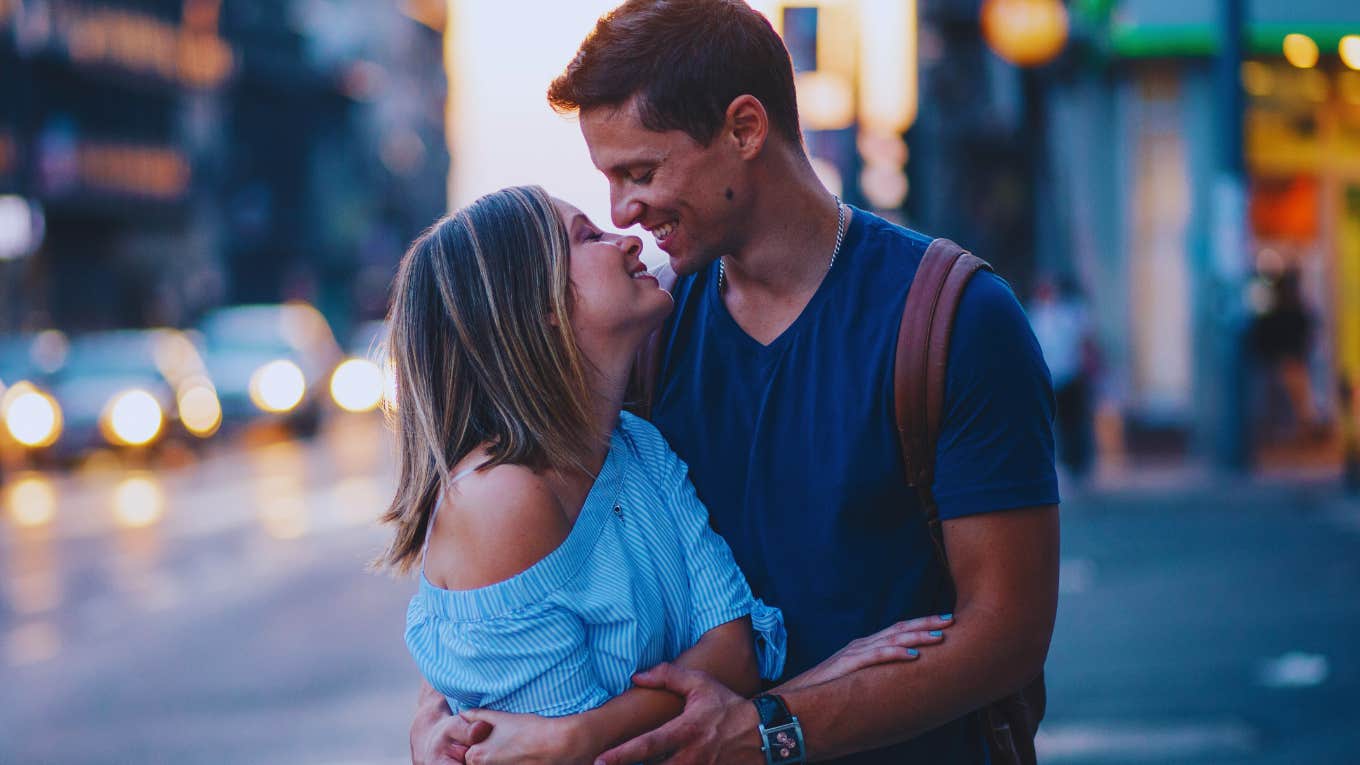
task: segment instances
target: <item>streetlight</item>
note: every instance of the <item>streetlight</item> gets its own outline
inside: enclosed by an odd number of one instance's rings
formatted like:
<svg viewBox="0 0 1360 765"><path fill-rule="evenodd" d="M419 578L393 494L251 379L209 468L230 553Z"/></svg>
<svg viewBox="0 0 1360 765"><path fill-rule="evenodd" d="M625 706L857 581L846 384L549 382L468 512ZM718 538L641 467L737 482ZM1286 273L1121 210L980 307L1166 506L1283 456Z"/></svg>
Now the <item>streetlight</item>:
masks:
<svg viewBox="0 0 1360 765"><path fill-rule="evenodd" d="M1068 38L1069 20L1065 6L1058 0L985 0L981 9L981 27L983 36L990 48L1004 60L1021 67L1036 67L1050 62L1060 54Z"/></svg>

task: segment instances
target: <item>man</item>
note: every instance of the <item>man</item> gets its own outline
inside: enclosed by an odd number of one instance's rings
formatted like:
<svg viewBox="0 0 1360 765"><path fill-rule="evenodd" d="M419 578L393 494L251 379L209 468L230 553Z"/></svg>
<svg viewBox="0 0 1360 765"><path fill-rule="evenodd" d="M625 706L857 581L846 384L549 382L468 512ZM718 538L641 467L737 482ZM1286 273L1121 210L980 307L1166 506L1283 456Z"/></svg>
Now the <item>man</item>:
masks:
<svg viewBox="0 0 1360 765"><path fill-rule="evenodd" d="M981 272L964 291L953 332L934 487L957 596L951 601L916 495L904 478L893 406L893 361L904 299L929 238L844 206L817 180L801 143L790 59L769 23L739 0L631 0L602 19L548 95L557 110L577 113L593 162L610 184L613 223L620 227L640 224L654 234L678 276L675 311L663 329L661 370L652 418L690 468L691 478L757 595L784 610L789 636L786 682L772 689L797 719L809 760L851 763L985 763L982 735L969 713L1022 687L1042 670L1056 610L1058 537L1050 378L1015 296L1000 278ZM770 700L743 699L706 676L664 664L634 680L685 696L685 712L667 725L601 755L604 763L764 763L758 723L771 724ZM865 648L863 638L903 619L954 611L947 639L917 662L890 661L848 673L837 669L836 657ZM434 762L449 740L455 761L489 730L450 716L439 695L426 688L412 733L413 759Z"/></svg>

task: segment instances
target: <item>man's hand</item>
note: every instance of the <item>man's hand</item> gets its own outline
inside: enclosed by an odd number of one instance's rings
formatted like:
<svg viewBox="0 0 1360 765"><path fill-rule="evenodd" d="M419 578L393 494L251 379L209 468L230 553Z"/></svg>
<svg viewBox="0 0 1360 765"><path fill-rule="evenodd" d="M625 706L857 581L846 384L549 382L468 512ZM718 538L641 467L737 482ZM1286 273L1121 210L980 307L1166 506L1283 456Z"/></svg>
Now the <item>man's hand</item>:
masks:
<svg viewBox="0 0 1360 765"><path fill-rule="evenodd" d="M467 748L486 739L492 731L491 725L484 721L473 721L451 714L444 697L423 681L415 717L410 728L411 758L413 765L464 765Z"/></svg>
<svg viewBox="0 0 1360 765"><path fill-rule="evenodd" d="M602 746L592 741L587 731L580 730L576 716L549 718L531 714L516 714L491 710L467 710L460 715L470 721L491 725L491 735L467 750L465 758L466 765L589 765Z"/></svg>
<svg viewBox="0 0 1360 765"><path fill-rule="evenodd" d="M913 661L920 657L919 647L941 643L944 639L944 630L955 622L952 615L923 617L896 623L874 634L853 641L826 660L782 685L780 690L787 691L828 682L869 666L893 662Z"/></svg>
<svg viewBox="0 0 1360 765"><path fill-rule="evenodd" d="M664 758L667 765L758 765L763 762L758 731L758 717L754 705L705 673L663 663L633 677L634 684L643 687L669 691L684 698L685 706L683 713L661 727L624 743L600 755L595 765L630 765Z"/></svg>

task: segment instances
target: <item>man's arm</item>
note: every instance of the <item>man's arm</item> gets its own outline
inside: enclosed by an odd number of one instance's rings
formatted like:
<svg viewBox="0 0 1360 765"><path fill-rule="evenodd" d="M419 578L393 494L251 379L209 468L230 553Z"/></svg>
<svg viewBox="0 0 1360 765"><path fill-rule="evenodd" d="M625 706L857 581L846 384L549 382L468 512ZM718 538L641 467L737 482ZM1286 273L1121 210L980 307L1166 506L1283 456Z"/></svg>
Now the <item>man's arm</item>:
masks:
<svg viewBox="0 0 1360 765"><path fill-rule="evenodd" d="M872 665L811 687L777 690L800 721L812 760L825 760L905 741L1018 690L1039 674L1046 656L1056 613L1059 552L1057 505L972 515L944 522L944 542L957 589L956 616L947 641L932 649L929 661ZM659 730L633 740L602 755L600 762L615 765L644 761L669 753L668 763L762 763L754 707L745 699L729 693L714 703L694 704L697 695L713 696L712 685L692 673L670 671L652 674L646 684L687 695L686 713ZM689 740L699 731L717 732L699 746Z"/></svg>
<svg viewBox="0 0 1360 765"><path fill-rule="evenodd" d="M945 546L957 588L956 619L948 640L933 650L929 662L875 665L817 686L781 693L803 727L808 750L818 761L908 740L1023 688L1043 669L1056 615L1059 560L1059 525L1056 505L962 517L943 522Z"/></svg>

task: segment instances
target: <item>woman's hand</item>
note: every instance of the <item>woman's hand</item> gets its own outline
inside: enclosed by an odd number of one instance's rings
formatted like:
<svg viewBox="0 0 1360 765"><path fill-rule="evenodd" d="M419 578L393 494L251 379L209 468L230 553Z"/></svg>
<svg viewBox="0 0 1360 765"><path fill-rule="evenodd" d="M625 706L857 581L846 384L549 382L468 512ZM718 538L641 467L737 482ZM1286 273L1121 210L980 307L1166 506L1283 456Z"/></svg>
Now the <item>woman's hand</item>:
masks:
<svg viewBox="0 0 1360 765"><path fill-rule="evenodd" d="M790 690L812 686L833 680L869 666L891 662L916 660L920 655L918 648L944 641L944 629L955 623L952 615L923 617L894 624L877 633L853 641L823 662L782 685L782 689Z"/></svg>
<svg viewBox="0 0 1360 765"><path fill-rule="evenodd" d="M466 750L465 765L590 765L598 751L585 733L573 721L573 717L545 717L529 714L516 714L490 710L467 710L460 715L471 723L482 722L490 724L492 728L490 736Z"/></svg>

